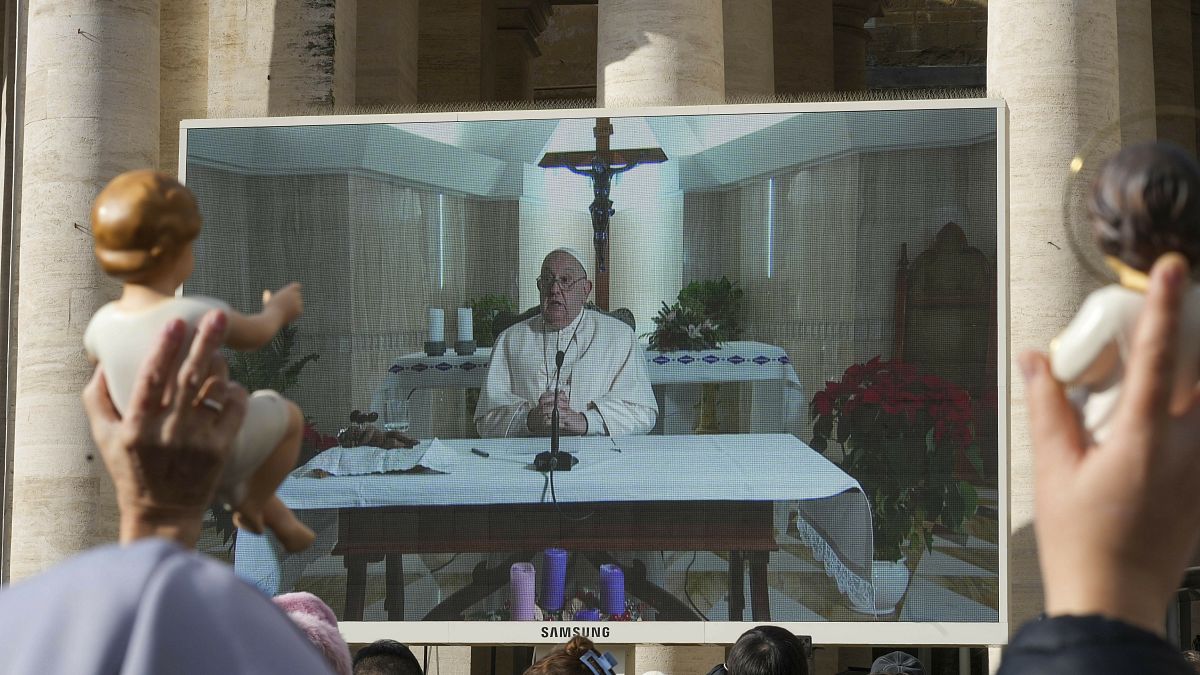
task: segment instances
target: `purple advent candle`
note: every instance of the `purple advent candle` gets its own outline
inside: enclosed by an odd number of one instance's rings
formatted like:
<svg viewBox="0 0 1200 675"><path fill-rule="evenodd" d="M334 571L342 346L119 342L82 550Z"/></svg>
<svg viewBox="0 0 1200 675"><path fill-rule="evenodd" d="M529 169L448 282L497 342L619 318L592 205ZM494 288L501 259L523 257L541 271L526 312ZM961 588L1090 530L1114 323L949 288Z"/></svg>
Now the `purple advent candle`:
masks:
<svg viewBox="0 0 1200 675"><path fill-rule="evenodd" d="M575 613L574 620L579 621L599 621L599 610L594 608L585 608Z"/></svg>
<svg viewBox="0 0 1200 675"><path fill-rule="evenodd" d="M543 609L552 612L557 612L563 608L564 600L565 579L568 559L568 554L566 550L558 548L549 548L544 551L544 558L541 596Z"/></svg>
<svg viewBox="0 0 1200 675"><path fill-rule="evenodd" d="M619 566L610 564L600 565L601 599L601 609L606 615L613 616L623 615L626 611L625 602L625 593L623 572Z"/></svg>
<svg viewBox="0 0 1200 675"><path fill-rule="evenodd" d="M511 619L515 621L531 621L535 619L535 571L532 564L526 563L514 563L510 569L510 595Z"/></svg>

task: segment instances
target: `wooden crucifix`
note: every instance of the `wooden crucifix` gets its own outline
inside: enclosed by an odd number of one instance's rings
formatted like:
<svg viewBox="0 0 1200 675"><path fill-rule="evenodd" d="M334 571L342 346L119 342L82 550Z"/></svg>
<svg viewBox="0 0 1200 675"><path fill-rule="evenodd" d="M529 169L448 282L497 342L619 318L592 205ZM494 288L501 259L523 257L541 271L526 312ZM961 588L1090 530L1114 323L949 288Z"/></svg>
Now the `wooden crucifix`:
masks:
<svg viewBox="0 0 1200 675"><path fill-rule="evenodd" d="M593 132L597 147L593 150L558 152L546 153L537 166L543 168L565 168L574 173L590 178L593 182L594 199L589 208L593 227L596 256L595 290L596 305L603 310L609 310L609 234L610 218L615 212L610 196L612 177L642 164L660 163L668 160L662 148L646 148L614 150L610 149L610 139L613 133L613 128L608 117L599 117Z"/></svg>

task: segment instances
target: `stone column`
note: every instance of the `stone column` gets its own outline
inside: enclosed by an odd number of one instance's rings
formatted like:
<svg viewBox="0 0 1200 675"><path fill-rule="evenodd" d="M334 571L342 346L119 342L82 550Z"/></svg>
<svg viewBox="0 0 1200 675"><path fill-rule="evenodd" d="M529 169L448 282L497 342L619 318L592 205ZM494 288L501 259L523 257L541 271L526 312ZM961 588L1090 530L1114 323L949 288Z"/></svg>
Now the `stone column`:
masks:
<svg viewBox="0 0 1200 675"><path fill-rule="evenodd" d="M1157 124L1158 138L1176 143L1190 150L1196 148L1196 134L1192 37L1190 0L1152 0L1150 4L1153 24L1154 88L1158 115Z"/></svg>
<svg viewBox="0 0 1200 675"><path fill-rule="evenodd" d="M722 0L599 0L597 52L597 101L605 107L706 104L723 103L725 98Z"/></svg>
<svg viewBox="0 0 1200 675"><path fill-rule="evenodd" d="M492 100L495 96L497 17L496 0L427 0L420 3L418 66L418 101L423 102L463 102Z"/></svg>
<svg viewBox="0 0 1200 675"><path fill-rule="evenodd" d="M334 105L354 105L355 51L357 0L310 0L304 3L281 0L242 0L237 2L215 1L209 4L209 69L208 110L213 117L274 115L320 111L332 112Z"/></svg>
<svg viewBox="0 0 1200 675"><path fill-rule="evenodd" d="M723 0L724 35L725 86L727 98L762 96L771 96L775 93L772 0Z"/></svg>
<svg viewBox="0 0 1200 675"><path fill-rule="evenodd" d="M866 88L866 68L867 46L871 36L863 26L870 18L881 15L881 0L833 0L833 60L835 88L839 90L862 90Z"/></svg>
<svg viewBox="0 0 1200 675"><path fill-rule="evenodd" d="M419 22L418 0L358 0L357 15L357 47L355 83L355 100L358 105L401 105L417 103L418 26Z"/></svg>
<svg viewBox="0 0 1200 675"><path fill-rule="evenodd" d="M1033 471L1024 386L1014 359L1025 349L1045 350L1050 340L1068 323L1085 295L1095 284L1064 243L1062 203L1072 157L1118 116L1119 102L1117 25L1114 2L1080 3L1074 0L1010 0L989 6L987 73L990 96L1004 99L1008 105L1009 273L1008 309L1010 341L1009 393L1011 422L1009 489L1010 496L1009 571L1011 593L1008 619L1014 629L1041 610L1042 596L1032 528L1033 506ZM1119 137L1112 133L1107 143L1096 149L1096 158L1115 151ZM1081 208L1082 190L1072 196L1077 208Z"/></svg>
<svg viewBox="0 0 1200 675"><path fill-rule="evenodd" d="M834 44L832 0L773 0L773 17L775 90L777 94L792 94L814 91L832 91L834 87Z"/></svg>
<svg viewBox="0 0 1200 675"><path fill-rule="evenodd" d="M160 82L161 98L160 124L161 134L159 169L171 175L177 175L178 164L179 124L181 120L207 117L208 76L208 26L209 0L161 0L160 38L161 68Z"/></svg>
<svg viewBox="0 0 1200 675"><path fill-rule="evenodd" d="M11 551L11 579L30 576L74 554L115 538L118 522L111 485L93 446L79 394L92 372L82 349L82 333L95 310L118 294L118 285L105 277L94 262L91 237L87 233L91 203L105 182L126 169L156 166L159 154L159 0L127 0L118 4L99 0L30 0L28 7L23 169L21 195L19 280Z"/></svg>
<svg viewBox="0 0 1200 675"><path fill-rule="evenodd" d="M497 13L497 32L495 56L496 65L495 82L495 97L500 100L533 100L533 89L531 60L542 54L535 39L546 29L553 9L547 0L498 0Z"/></svg>
<svg viewBox="0 0 1200 675"><path fill-rule="evenodd" d="M1120 96L1121 142L1125 145L1156 139L1155 108L1155 65L1151 11L1150 4L1145 2L1116 2Z"/></svg>
<svg viewBox="0 0 1200 675"><path fill-rule="evenodd" d="M1193 2L1191 15L1192 37L1193 71L1193 92L1200 92L1200 68L1196 64L1200 63L1200 2ZM1200 154L1200 113L1194 121L1194 130L1197 140L1197 153ZM1200 99L1198 99L1196 107L1200 109Z"/></svg>

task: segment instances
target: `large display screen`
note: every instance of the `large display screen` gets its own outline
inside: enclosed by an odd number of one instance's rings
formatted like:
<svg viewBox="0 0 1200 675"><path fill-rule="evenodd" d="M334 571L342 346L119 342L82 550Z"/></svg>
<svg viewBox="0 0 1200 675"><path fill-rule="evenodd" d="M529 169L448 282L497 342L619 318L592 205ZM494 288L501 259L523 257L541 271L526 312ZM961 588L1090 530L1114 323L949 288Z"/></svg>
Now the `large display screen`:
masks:
<svg viewBox="0 0 1200 675"><path fill-rule="evenodd" d="M263 290L303 283L305 314L262 351L229 354L231 374L249 389L274 388L301 406L308 421L301 461L278 494L319 536L309 551L287 554L272 537L233 531L228 513L212 512L200 548L233 561L239 573L270 593L310 590L332 606L356 640L387 636L415 642L558 642L578 633L609 642L731 642L751 623L780 623L823 643L998 643L1006 640L1006 345L1003 114L996 100L959 100L660 109L644 111L577 110L197 121L183 124L181 175L198 199L205 220L184 294L214 296L245 313L261 311ZM414 448L395 447L402 434L420 441Z"/></svg>

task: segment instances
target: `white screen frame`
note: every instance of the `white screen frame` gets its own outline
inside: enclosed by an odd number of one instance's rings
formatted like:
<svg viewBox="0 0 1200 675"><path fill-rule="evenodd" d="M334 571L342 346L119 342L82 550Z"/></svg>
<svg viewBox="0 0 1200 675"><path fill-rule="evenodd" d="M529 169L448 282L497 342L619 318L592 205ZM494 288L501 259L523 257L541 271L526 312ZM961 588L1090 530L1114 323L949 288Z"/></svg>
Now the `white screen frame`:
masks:
<svg viewBox="0 0 1200 675"><path fill-rule="evenodd" d="M1008 111L1002 99L979 98L778 104L721 105L608 109L603 108L277 117L182 120L180 124L178 176L186 184L188 132L194 129L300 126L393 124L421 122L529 120L578 118L719 115L963 109L994 109L996 116L996 179L997 403L998 585L998 622L813 622L771 622L797 634L811 636L815 644L842 645L902 644L928 646L1005 645L1009 639L1009 606L1011 591L1009 572L1010 493L1009 394L1010 368L1009 320L1008 195ZM730 644L756 622L707 621L683 622L488 622L359 621L338 623L348 643L366 643L385 638L416 644L455 644L490 645L560 643L567 639L558 634L544 635L543 627L577 628L597 641L612 643L696 644Z"/></svg>

